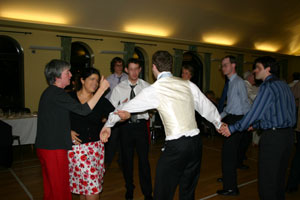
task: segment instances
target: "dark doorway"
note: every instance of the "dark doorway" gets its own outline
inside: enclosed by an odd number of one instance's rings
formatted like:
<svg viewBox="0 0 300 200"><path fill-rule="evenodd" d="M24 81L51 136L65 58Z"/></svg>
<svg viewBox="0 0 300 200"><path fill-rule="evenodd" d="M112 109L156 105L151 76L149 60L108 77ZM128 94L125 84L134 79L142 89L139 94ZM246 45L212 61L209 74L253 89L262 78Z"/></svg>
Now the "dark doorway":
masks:
<svg viewBox="0 0 300 200"><path fill-rule="evenodd" d="M18 42L12 38L4 35L0 35L0 107L4 108L17 107L24 108L24 57L23 50Z"/></svg>
<svg viewBox="0 0 300 200"><path fill-rule="evenodd" d="M140 74L139 77L140 78L144 80L145 80L145 59L144 55L141 50L137 47L135 47L134 51L133 58L138 59L140 61L141 69L142 69Z"/></svg>
<svg viewBox="0 0 300 200"><path fill-rule="evenodd" d="M82 42L73 42L71 48L71 56L70 60L71 66L71 70L72 74L75 74L80 72L85 68L92 67L93 65L92 52L89 46Z"/></svg>
<svg viewBox="0 0 300 200"><path fill-rule="evenodd" d="M201 61L196 53L197 52L195 52L190 51L183 54L183 61L182 65L189 65L193 67L194 71L194 75L191 79L191 81L197 85L202 91L203 87L203 65Z"/></svg>

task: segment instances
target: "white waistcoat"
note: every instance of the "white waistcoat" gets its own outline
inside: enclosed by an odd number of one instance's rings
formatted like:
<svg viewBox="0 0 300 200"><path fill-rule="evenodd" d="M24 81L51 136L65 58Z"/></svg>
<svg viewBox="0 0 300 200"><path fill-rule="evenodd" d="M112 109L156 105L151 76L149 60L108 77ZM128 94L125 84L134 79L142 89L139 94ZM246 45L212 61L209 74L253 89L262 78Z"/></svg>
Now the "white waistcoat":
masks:
<svg viewBox="0 0 300 200"><path fill-rule="evenodd" d="M188 82L176 77L167 77L157 80L152 86L155 87L160 103L159 107L157 109L159 112L161 118L164 125L166 136L171 136L190 131L194 129L197 129L197 125L195 119L194 99Z"/></svg>

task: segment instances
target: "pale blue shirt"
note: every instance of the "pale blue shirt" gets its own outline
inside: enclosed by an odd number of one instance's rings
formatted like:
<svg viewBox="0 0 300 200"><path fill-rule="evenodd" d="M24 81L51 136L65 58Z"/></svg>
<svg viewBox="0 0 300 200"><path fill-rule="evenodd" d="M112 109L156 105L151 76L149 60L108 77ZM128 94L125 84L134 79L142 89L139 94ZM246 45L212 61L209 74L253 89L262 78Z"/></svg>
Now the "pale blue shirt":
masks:
<svg viewBox="0 0 300 200"><path fill-rule="evenodd" d="M223 119L226 115L230 114L235 115L243 115L247 113L250 109L251 105L248 99L247 90L244 80L240 78L236 73L229 78L229 83L227 97L227 104L222 113L221 112L221 116Z"/></svg>
<svg viewBox="0 0 300 200"><path fill-rule="evenodd" d="M120 77L119 78L116 74L112 74L106 78L110 85L109 91L106 95L105 97L109 100L112 93L112 90L121 82L127 79L128 79L128 75L126 73L122 73Z"/></svg>

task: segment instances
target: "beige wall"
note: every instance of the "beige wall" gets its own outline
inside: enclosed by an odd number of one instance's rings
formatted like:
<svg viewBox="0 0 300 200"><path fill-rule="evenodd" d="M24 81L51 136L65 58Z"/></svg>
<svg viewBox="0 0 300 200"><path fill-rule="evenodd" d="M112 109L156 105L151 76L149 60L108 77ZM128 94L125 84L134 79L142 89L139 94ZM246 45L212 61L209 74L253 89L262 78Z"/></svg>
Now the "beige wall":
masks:
<svg viewBox="0 0 300 200"><path fill-rule="evenodd" d="M0 22L0 26L1 30L12 31L27 31L33 33L29 35L13 33L0 33L0 34L9 36L17 41L24 50L24 75L25 97L25 106L30 108L33 111L37 111L40 95L47 86L43 72L46 63L55 58L60 58L60 51L42 50L37 50L34 54L29 47L30 45L45 46L60 46L60 37L56 37L57 34L70 36L94 38L102 38L104 41L98 41L83 39L72 39L72 42L78 41L83 42L89 46L93 52L94 58L94 65L103 75L108 76L110 73L110 62L114 56L118 56L122 57L124 55L110 54L101 54L100 51L105 50L120 51L124 51L124 44L120 41L128 41L140 43L146 43L157 44L155 46L140 44L136 44L145 54L146 66L146 80L153 83L153 78L151 70L151 58L155 51L160 50L166 50L173 54L175 48L188 50L189 44L197 45L200 59L203 63L204 52L211 53L210 86L210 90L214 90L218 98L221 94L224 83L224 78L221 73L220 69L221 59L223 57L232 51L244 54L244 71L252 69L252 63L256 56L270 54L270 53L236 49L229 47L208 46L203 44L180 41L167 39L155 38L113 33L110 34L97 31L60 27L42 26L23 23L17 23L13 26ZM299 57L285 55L271 54L275 57L284 58L288 59L289 65L288 72L289 82L294 71L299 71L300 59ZM205 66L202 74L205 74Z"/></svg>

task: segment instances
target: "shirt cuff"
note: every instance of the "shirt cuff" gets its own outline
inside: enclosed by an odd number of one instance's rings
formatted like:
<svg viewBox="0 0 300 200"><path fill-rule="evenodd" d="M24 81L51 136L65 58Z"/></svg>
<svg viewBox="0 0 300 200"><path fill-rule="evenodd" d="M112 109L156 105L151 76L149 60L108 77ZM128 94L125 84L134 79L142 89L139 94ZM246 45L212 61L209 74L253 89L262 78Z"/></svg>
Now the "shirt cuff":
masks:
<svg viewBox="0 0 300 200"><path fill-rule="evenodd" d="M228 127L231 134L232 135L236 130L234 126L235 125L229 125Z"/></svg>
<svg viewBox="0 0 300 200"><path fill-rule="evenodd" d="M108 119L104 126L107 127L111 128L112 127L119 121L122 119L118 116L120 115L114 114L114 112L111 112L109 115Z"/></svg>

